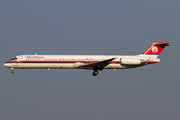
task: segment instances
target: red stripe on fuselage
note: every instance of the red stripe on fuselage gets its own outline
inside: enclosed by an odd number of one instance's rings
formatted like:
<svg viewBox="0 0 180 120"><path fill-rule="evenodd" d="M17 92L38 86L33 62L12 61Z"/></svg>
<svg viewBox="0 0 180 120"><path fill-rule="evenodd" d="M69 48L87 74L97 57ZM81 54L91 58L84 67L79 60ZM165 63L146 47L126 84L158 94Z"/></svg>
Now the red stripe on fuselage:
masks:
<svg viewBox="0 0 180 120"><path fill-rule="evenodd" d="M161 63L158 61L146 61L144 62L148 64L153 63Z"/></svg>
<svg viewBox="0 0 180 120"><path fill-rule="evenodd" d="M101 62L99 61L81 61L73 60L75 61L71 60L63 60L65 61L59 60L24 60L20 61L16 60L11 60L13 61L8 61L4 63L74 63L79 62L86 63L90 63ZM144 63L159 63L159 61L147 61ZM120 61L110 61L110 63L120 63Z"/></svg>
<svg viewBox="0 0 180 120"><path fill-rule="evenodd" d="M84 61L70 60L19 60L21 61L15 60L11 60L13 61L8 61L5 63L74 63L79 62L86 63L90 63L101 62L99 61ZM120 63L120 61L111 61L108 63Z"/></svg>

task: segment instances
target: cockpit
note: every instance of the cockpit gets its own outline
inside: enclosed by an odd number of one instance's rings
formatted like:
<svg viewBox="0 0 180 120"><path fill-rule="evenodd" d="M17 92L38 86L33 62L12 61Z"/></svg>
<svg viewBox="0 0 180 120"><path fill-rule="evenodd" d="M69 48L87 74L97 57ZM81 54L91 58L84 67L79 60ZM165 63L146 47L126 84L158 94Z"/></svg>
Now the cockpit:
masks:
<svg viewBox="0 0 180 120"><path fill-rule="evenodd" d="M14 58L10 59L11 60L17 60L17 57L12 57Z"/></svg>

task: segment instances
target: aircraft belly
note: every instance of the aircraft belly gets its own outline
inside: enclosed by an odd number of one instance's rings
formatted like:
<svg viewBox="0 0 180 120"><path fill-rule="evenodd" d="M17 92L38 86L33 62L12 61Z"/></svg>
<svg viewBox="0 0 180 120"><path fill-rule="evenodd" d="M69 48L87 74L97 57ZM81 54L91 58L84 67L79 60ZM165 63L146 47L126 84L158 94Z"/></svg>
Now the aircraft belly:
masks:
<svg viewBox="0 0 180 120"><path fill-rule="evenodd" d="M45 69L49 68L54 69L79 69L73 65L75 64L73 63L11 63L6 67L12 68L27 69ZM124 69L138 67L140 66L127 66L119 64L110 64L105 67L103 68L106 69ZM84 68L82 69L87 69L92 70L92 68Z"/></svg>
<svg viewBox="0 0 180 120"><path fill-rule="evenodd" d="M57 69L62 69L60 68L68 69L72 69L73 68L73 64L69 63L15 63L17 64L13 64L12 67L15 68L24 68L24 69L29 68L33 68L42 69L51 68L54 69L52 68Z"/></svg>
<svg viewBox="0 0 180 120"><path fill-rule="evenodd" d="M119 64L110 64L111 66L110 70L111 69L123 69L128 68ZM104 69L108 69L110 68L106 68Z"/></svg>
<svg viewBox="0 0 180 120"><path fill-rule="evenodd" d="M119 64L110 64L111 67L108 67L108 66L103 69L125 69L138 67L140 66L127 66Z"/></svg>

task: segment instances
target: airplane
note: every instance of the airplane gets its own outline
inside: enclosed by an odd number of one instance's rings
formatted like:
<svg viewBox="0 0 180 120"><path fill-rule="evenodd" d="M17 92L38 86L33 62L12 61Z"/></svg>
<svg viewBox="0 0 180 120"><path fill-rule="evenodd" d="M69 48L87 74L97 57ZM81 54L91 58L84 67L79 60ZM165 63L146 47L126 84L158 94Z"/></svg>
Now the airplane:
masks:
<svg viewBox="0 0 180 120"><path fill-rule="evenodd" d="M13 74L14 73L14 69L49 69L47 70L54 69L82 69L93 70L92 76L93 75L94 76L98 75L99 71L101 71L104 69L119 69L134 68L154 63L160 63L160 59L157 58L158 56L167 45L168 47L170 42L166 42L154 41L151 45L144 53L137 55L86 55L36 55L38 54L32 55L19 55L14 57L10 60L9 60L4 63L4 67L11 68L11 73Z"/></svg>

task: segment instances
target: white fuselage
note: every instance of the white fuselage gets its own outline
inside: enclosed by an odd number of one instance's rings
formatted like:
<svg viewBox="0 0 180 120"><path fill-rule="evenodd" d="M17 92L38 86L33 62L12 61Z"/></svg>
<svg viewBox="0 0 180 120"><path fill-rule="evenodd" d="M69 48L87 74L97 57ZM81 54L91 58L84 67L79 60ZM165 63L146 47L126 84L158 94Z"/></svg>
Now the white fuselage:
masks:
<svg viewBox="0 0 180 120"><path fill-rule="evenodd" d="M93 75L94 76L98 75L99 71L100 71L104 69L118 69L133 68L142 66L153 63L159 63L161 59L157 59L158 55L161 53L165 46L169 46L170 42L166 42L154 41L151 45L146 51L139 55L133 55L129 56L125 55L36 55L38 54L32 55L19 55L15 57L14 57L10 60L5 62L4 65L6 67L11 68L11 73L14 73L14 69L18 69L16 68L23 69L84 69L93 70L92 76Z"/></svg>
<svg viewBox="0 0 180 120"><path fill-rule="evenodd" d="M104 69L117 69L130 68L137 67L145 65L149 63L159 63L160 60L155 58L158 56L154 55L141 55L129 56L111 55L20 55L15 57L17 58L8 61L3 65L10 68L14 68L29 69L31 68L36 69L79 69L79 66L85 65L87 64L99 62L105 60L112 58L116 58L109 63ZM138 61L143 60L144 62L144 64L129 64L131 65L125 64L120 64L123 62L119 59L125 59L133 61ZM85 69L87 68L82 68Z"/></svg>

